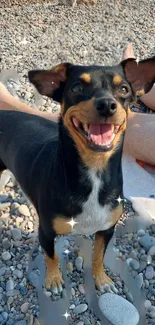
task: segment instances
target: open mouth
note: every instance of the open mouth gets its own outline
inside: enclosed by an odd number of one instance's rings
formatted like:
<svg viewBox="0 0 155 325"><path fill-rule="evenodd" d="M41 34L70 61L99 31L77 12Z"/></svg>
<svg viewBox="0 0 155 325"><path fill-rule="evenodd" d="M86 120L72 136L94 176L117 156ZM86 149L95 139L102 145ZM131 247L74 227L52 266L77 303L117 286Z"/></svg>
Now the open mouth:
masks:
<svg viewBox="0 0 155 325"><path fill-rule="evenodd" d="M98 151L108 151L112 149L113 145L113 141L120 128L120 125L114 124L103 123L99 124L90 124L82 123L77 119L73 116L72 121L74 126L87 140L88 146L92 149Z"/></svg>

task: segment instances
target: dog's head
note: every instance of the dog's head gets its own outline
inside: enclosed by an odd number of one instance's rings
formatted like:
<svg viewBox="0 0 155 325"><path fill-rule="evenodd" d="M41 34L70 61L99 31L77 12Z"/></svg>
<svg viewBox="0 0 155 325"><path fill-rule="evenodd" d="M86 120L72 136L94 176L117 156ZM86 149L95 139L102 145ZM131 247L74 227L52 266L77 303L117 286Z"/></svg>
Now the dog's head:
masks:
<svg viewBox="0 0 155 325"><path fill-rule="evenodd" d="M97 169L100 164L99 160L101 159L103 164L104 157L110 157L113 151L118 148L126 127L127 118L129 111L129 104L136 100L137 96L141 96L150 90L155 80L155 57L153 58L141 61L137 64L136 59L128 59L113 67L97 66L79 66L67 63L63 63L50 70L35 70L29 72L29 81L36 87L40 94L50 97L61 104L61 113L65 127L67 128L75 143L86 165L96 165Z"/></svg>

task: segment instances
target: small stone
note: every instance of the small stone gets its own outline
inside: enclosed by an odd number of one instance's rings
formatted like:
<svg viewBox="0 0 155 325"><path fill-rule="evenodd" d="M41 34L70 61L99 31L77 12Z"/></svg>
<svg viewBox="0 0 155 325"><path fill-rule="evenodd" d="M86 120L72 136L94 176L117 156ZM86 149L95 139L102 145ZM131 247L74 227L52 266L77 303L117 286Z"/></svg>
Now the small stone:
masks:
<svg viewBox="0 0 155 325"><path fill-rule="evenodd" d="M130 256L132 259L136 259L137 258L137 254L135 250L132 250L130 254Z"/></svg>
<svg viewBox="0 0 155 325"><path fill-rule="evenodd" d="M100 296L99 301L99 307L104 316L114 325L138 325L139 319L139 314L135 307L129 302L123 298L118 295L109 293L107 293Z"/></svg>
<svg viewBox="0 0 155 325"><path fill-rule="evenodd" d="M136 283L139 289L141 289L143 285L143 273L140 273L135 277Z"/></svg>
<svg viewBox="0 0 155 325"><path fill-rule="evenodd" d="M71 288L71 295L74 296L75 296L75 289L73 288Z"/></svg>
<svg viewBox="0 0 155 325"><path fill-rule="evenodd" d="M145 235L139 239L139 242L141 245L142 246L148 251L152 246L155 246L155 237L151 236L147 234Z"/></svg>
<svg viewBox="0 0 155 325"><path fill-rule="evenodd" d="M26 320L21 320L17 322L16 321L15 325L27 325L27 324Z"/></svg>
<svg viewBox="0 0 155 325"><path fill-rule="evenodd" d="M76 306L73 304L71 305L70 305L69 309L73 310Z"/></svg>
<svg viewBox="0 0 155 325"><path fill-rule="evenodd" d="M28 289L26 287L22 285L20 288L20 293L23 297L24 296L27 294Z"/></svg>
<svg viewBox="0 0 155 325"><path fill-rule="evenodd" d="M137 233L138 236L141 237L145 235L145 231L143 229L139 229Z"/></svg>
<svg viewBox="0 0 155 325"><path fill-rule="evenodd" d="M30 217L30 212L27 206L23 204L19 206L18 210L20 214L26 217Z"/></svg>
<svg viewBox="0 0 155 325"><path fill-rule="evenodd" d="M3 313L2 311L2 316L5 321L7 321L8 317L8 314L5 310Z"/></svg>
<svg viewBox="0 0 155 325"><path fill-rule="evenodd" d="M17 210L15 209L19 208L20 205L18 204L20 203L14 202L11 204L11 209L13 210Z"/></svg>
<svg viewBox="0 0 155 325"><path fill-rule="evenodd" d="M13 297L18 295L19 294L19 290L14 290L16 289L8 291L6 293L7 297Z"/></svg>
<svg viewBox="0 0 155 325"><path fill-rule="evenodd" d="M79 285L78 289L81 294L85 294L85 289L83 284L79 284Z"/></svg>
<svg viewBox="0 0 155 325"><path fill-rule="evenodd" d="M84 322L82 321L78 321L80 322L76 323L76 325L84 325Z"/></svg>
<svg viewBox="0 0 155 325"><path fill-rule="evenodd" d="M152 310L149 314L149 315L151 318L155 318L155 310Z"/></svg>
<svg viewBox="0 0 155 325"><path fill-rule="evenodd" d="M13 275L20 279L23 277L23 271L16 269L13 271Z"/></svg>
<svg viewBox="0 0 155 325"><path fill-rule="evenodd" d="M13 319L9 319L6 324L7 325L14 325L14 323Z"/></svg>
<svg viewBox="0 0 155 325"><path fill-rule="evenodd" d="M140 268L139 266L138 272L141 272L146 268L147 264L145 261L141 261L140 264Z"/></svg>
<svg viewBox="0 0 155 325"><path fill-rule="evenodd" d="M48 297L51 297L52 293L49 291L44 291L44 295L45 293L46 297L50 298Z"/></svg>
<svg viewBox="0 0 155 325"><path fill-rule="evenodd" d="M10 207L11 203L9 202L5 202L7 203L1 203L0 206L0 210L4 210L9 207Z"/></svg>
<svg viewBox="0 0 155 325"><path fill-rule="evenodd" d="M76 259L75 264L77 271L81 271L82 270L83 262L83 258L80 256L79 255Z"/></svg>
<svg viewBox="0 0 155 325"><path fill-rule="evenodd" d="M6 267L2 267L1 269L0 267L0 277L5 275L6 269Z"/></svg>
<svg viewBox="0 0 155 325"><path fill-rule="evenodd" d="M12 279L11 279L7 281L6 286L6 291L10 291L14 289L14 283Z"/></svg>
<svg viewBox="0 0 155 325"><path fill-rule="evenodd" d="M149 287L149 281L145 279L144 284L145 282L145 288L148 289Z"/></svg>
<svg viewBox="0 0 155 325"><path fill-rule="evenodd" d="M154 269L152 265L148 265L150 266L147 266L145 273L145 276L147 280L149 280L153 279L154 275Z"/></svg>
<svg viewBox="0 0 155 325"><path fill-rule="evenodd" d="M151 302L149 300L145 300L144 305L147 310L149 307L151 307Z"/></svg>
<svg viewBox="0 0 155 325"><path fill-rule="evenodd" d="M77 306L76 306L73 311L74 313L74 314L78 315L84 313L88 308L87 304L81 304Z"/></svg>
<svg viewBox="0 0 155 325"><path fill-rule="evenodd" d="M11 258L11 254L8 252L6 251L2 253L2 260L5 261L9 261Z"/></svg>
<svg viewBox="0 0 155 325"><path fill-rule="evenodd" d="M67 268L69 272L73 272L73 264L74 263L70 262L67 264Z"/></svg>
<svg viewBox="0 0 155 325"><path fill-rule="evenodd" d="M21 231L19 228L13 228L11 231L13 239L16 241L17 241L21 240L22 236Z"/></svg>
<svg viewBox="0 0 155 325"><path fill-rule="evenodd" d="M21 306L21 312L25 314L26 313L27 313L29 308L29 304L30 303L26 302Z"/></svg>
<svg viewBox="0 0 155 325"><path fill-rule="evenodd" d="M10 248L11 244L9 240L7 239L9 238L4 238L2 242L3 248L7 250L8 249Z"/></svg>
<svg viewBox="0 0 155 325"><path fill-rule="evenodd" d="M155 245L151 247L148 252L148 255L153 256L155 256Z"/></svg>
<svg viewBox="0 0 155 325"><path fill-rule="evenodd" d="M134 259L130 262L130 266L135 270L138 270L140 266L140 265L139 261L138 261Z"/></svg>

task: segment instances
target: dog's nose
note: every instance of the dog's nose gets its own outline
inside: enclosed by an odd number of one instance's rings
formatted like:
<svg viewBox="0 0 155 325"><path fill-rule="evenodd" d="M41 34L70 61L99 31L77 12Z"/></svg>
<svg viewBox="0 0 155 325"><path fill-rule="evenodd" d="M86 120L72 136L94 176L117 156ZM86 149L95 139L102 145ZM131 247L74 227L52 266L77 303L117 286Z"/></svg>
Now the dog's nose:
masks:
<svg viewBox="0 0 155 325"><path fill-rule="evenodd" d="M96 99L96 107L98 112L100 116L104 117L108 117L114 115L116 113L117 109L117 105L114 99L110 98L98 98L100 99Z"/></svg>

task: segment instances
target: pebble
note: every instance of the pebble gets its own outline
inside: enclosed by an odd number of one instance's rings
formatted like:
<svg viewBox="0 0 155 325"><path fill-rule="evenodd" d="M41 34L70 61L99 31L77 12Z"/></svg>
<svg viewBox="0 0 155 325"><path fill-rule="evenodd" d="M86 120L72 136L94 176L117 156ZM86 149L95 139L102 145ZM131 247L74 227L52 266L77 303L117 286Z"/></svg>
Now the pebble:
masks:
<svg viewBox="0 0 155 325"><path fill-rule="evenodd" d="M13 228L11 231L13 239L15 240L13 241L18 241L22 239L22 237L21 230L18 228Z"/></svg>
<svg viewBox="0 0 155 325"><path fill-rule="evenodd" d="M81 284L78 286L78 291L79 289L80 293L85 294L85 289L83 284Z"/></svg>
<svg viewBox="0 0 155 325"><path fill-rule="evenodd" d="M21 320L17 322L16 321L15 325L27 325L27 321L25 320Z"/></svg>
<svg viewBox="0 0 155 325"><path fill-rule="evenodd" d="M149 307L151 307L151 302L149 300L145 300L144 305L147 310Z"/></svg>
<svg viewBox="0 0 155 325"><path fill-rule="evenodd" d="M5 261L9 261L11 258L11 254L8 252L6 251L2 253L2 260Z"/></svg>
<svg viewBox="0 0 155 325"><path fill-rule="evenodd" d="M73 272L73 264L74 263L70 262L67 264L67 268L69 272Z"/></svg>
<svg viewBox="0 0 155 325"><path fill-rule="evenodd" d="M83 303L85 304L81 304L75 307L73 311L74 313L74 314L78 315L84 313L88 308L87 304Z"/></svg>
<svg viewBox="0 0 155 325"><path fill-rule="evenodd" d="M134 270L138 270L140 266L140 265L139 261L138 261L134 259L132 259L131 263L130 261L130 265Z"/></svg>
<svg viewBox="0 0 155 325"><path fill-rule="evenodd" d="M6 267L2 267L1 269L0 267L0 278L2 275L3 277L6 271Z"/></svg>
<svg viewBox="0 0 155 325"><path fill-rule="evenodd" d="M23 277L23 271L16 269L13 271L13 275L20 279Z"/></svg>
<svg viewBox="0 0 155 325"><path fill-rule="evenodd" d="M2 316L5 321L7 321L8 317L8 313L4 311L3 313L2 311Z"/></svg>
<svg viewBox="0 0 155 325"><path fill-rule="evenodd" d="M155 246L155 237L151 236L147 234L145 235L139 239L139 242L141 245L142 246L148 251L152 246Z"/></svg>
<svg viewBox="0 0 155 325"><path fill-rule="evenodd" d="M27 302L25 302L21 307L21 312L25 314L28 312L29 307L29 303Z"/></svg>
<svg viewBox="0 0 155 325"><path fill-rule="evenodd" d="M145 276L147 280L149 280L153 279L154 275L154 269L152 265L148 265L150 266L147 266L145 273Z"/></svg>
<svg viewBox="0 0 155 325"><path fill-rule="evenodd" d="M19 290L14 290L16 289L8 291L6 293L7 297L13 297L18 295L19 294Z"/></svg>
<svg viewBox="0 0 155 325"><path fill-rule="evenodd" d="M80 322L76 323L76 325L85 325L83 321L78 321Z"/></svg>
<svg viewBox="0 0 155 325"><path fill-rule="evenodd" d="M148 252L148 255L153 256L155 256L155 245L151 247Z"/></svg>
<svg viewBox="0 0 155 325"><path fill-rule="evenodd" d="M149 315L151 318L155 318L155 311L154 310L150 312Z"/></svg>
<svg viewBox="0 0 155 325"><path fill-rule="evenodd" d="M78 256L75 261L75 264L77 271L81 271L82 270L83 262L83 258L80 256Z"/></svg>
<svg viewBox="0 0 155 325"><path fill-rule="evenodd" d="M9 291L14 290L14 281L11 279L9 279L6 284L6 291Z"/></svg>
<svg viewBox="0 0 155 325"><path fill-rule="evenodd" d="M11 203L9 202L4 203L0 204L0 210L3 210L9 207L10 207Z"/></svg>
<svg viewBox="0 0 155 325"><path fill-rule="evenodd" d="M19 213L22 215L26 217L30 217L30 212L27 206L23 204L19 206L18 209Z"/></svg>
<svg viewBox="0 0 155 325"><path fill-rule="evenodd" d="M143 273L140 273L135 277L136 283L139 289L141 289L143 285Z"/></svg>
<svg viewBox="0 0 155 325"><path fill-rule="evenodd" d="M139 229L137 233L138 236L141 237L145 235L145 231L143 229Z"/></svg>
<svg viewBox="0 0 155 325"><path fill-rule="evenodd" d="M11 244L10 240L8 238L4 238L2 242L3 248L7 250L8 249L10 248Z"/></svg>
<svg viewBox="0 0 155 325"><path fill-rule="evenodd" d="M107 293L99 297L99 307L104 316L114 325L138 325L139 319L139 314L135 307L129 302L123 298L118 295L109 293Z"/></svg>

